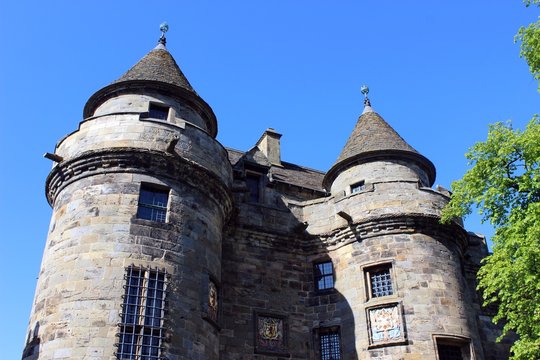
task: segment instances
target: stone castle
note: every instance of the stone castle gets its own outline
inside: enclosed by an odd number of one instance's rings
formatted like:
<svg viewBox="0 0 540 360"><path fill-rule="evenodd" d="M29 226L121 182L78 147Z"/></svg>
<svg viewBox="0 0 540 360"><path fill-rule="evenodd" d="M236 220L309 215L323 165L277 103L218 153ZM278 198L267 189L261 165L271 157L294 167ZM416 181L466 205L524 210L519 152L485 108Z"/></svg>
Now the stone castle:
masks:
<svg viewBox="0 0 540 360"><path fill-rule="evenodd" d="M487 250L484 238L466 231L458 220L446 226L439 222L441 210L448 201L450 193L442 188L433 189L435 168L431 161L416 151L372 108L366 95L365 107L335 164L325 173L280 160L280 134L269 128L248 152L227 148L216 140L217 122L212 109L194 90L165 46L164 33L157 46L121 77L92 95L86 104L79 128L59 141L53 154L45 155L55 163L46 181L46 194L53 211L22 359L224 359L440 359L507 359L507 347L494 342L497 330L491 323L490 311L482 308L475 287L475 274Z"/></svg>

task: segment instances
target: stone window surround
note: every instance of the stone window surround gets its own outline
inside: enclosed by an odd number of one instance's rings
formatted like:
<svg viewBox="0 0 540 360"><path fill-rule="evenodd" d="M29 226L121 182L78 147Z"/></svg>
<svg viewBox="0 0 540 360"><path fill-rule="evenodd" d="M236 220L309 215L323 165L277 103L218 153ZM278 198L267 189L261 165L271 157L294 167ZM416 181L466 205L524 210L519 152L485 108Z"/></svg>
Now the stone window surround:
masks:
<svg viewBox="0 0 540 360"><path fill-rule="evenodd" d="M381 259L381 260L364 264L362 267L362 271L363 273L365 286L363 287L365 292L364 297L366 303L379 302L386 302L392 299L398 298L397 294L398 292L398 285L396 280L395 271L395 265L393 259ZM392 294L390 295L378 297L373 297L372 293L370 277L370 273L374 270L384 269L384 267L388 269L390 274L392 285Z"/></svg>
<svg viewBox="0 0 540 360"><path fill-rule="evenodd" d="M160 223L164 224L168 223L169 217L169 212L171 204L170 188L166 186L154 183L146 182L140 182L139 191L139 196L137 204L137 210L135 218L138 220L146 221L152 223ZM139 217L139 210L141 207L141 203L144 207L145 204L140 202L141 193L143 189L150 191L159 192L163 193L167 192L167 205L165 211L165 217L164 221L153 220L145 218Z"/></svg>
<svg viewBox="0 0 540 360"><path fill-rule="evenodd" d="M451 334L440 333L432 335L434 348L436 355L436 360L444 360L439 357L438 344L454 346L461 348L463 360L476 360L475 354L473 350L472 342L470 338L464 336Z"/></svg>
<svg viewBox="0 0 540 360"><path fill-rule="evenodd" d="M175 117L175 114L173 108L169 105L161 102L153 101L149 101L148 104L148 111L146 112L140 113L139 119L152 119L161 121L165 121L169 122L171 119ZM152 107L155 107L156 109L163 110L167 109L167 114L165 119L160 118L152 117L150 115L152 111Z"/></svg>
<svg viewBox="0 0 540 360"><path fill-rule="evenodd" d="M353 194L359 193L367 189L366 188L365 180L361 180L349 185L351 186L349 188L351 196Z"/></svg>

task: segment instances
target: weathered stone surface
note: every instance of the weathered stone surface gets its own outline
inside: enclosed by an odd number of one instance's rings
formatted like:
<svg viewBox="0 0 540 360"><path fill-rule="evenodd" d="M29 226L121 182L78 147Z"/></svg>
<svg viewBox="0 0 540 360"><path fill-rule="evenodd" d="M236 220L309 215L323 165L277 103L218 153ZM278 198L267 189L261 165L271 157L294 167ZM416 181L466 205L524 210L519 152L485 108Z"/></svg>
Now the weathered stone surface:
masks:
<svg viewBox="0 0 540 360"><path fill-rule="evenodd" d="M461 224L440 225L440 212L448 200L448 192L430 189L435 171L431 163L394 133L377 133L391 127L372 113L365 115L380 124L366 133L358 126L330 175L281 161L278 133L268 130L255 147L246 153L224 147L215 140L215 119L210 108L190 89L160 79L166 71L142 80L139 75L161 63L153 53L150 65L127 74L121 81L96 92L87 105L88 116L75 131L59 142L56 152L65 159L53 167L46 186L53 212L31 316L23 359L116 359L120 318L126 286L125 273L129 265L166 271L166 305L160 354L167 359L235 360L240 359L320 359L321 328L339 332L342 359L436 359L438 340L460 345L474 359L506 359L508 344L493 345L499 329L490 323L490 309L482 309L475 288L475 274L487 250L484 239L463 229ZM142 183L169 190L165 223L136 218ZM317 291L313 264L328 261L333 262L332 289ZM392 293L378 297L371 294L370 275L384 268L392 282ZM148 119L148 111L151 102L170 106L167 119ZM374 331L385 315L390 323L380 339ZM268 319L263 337L256 319ZM246 174L258 176L258 184L248 184ZM217 300L218 314L209 312L211 300ZM365 186L354 194L350 186L363 181ZM167 55L163 70L171 66ZM323 181L327 182L329 193L323 190Z"/></svg>

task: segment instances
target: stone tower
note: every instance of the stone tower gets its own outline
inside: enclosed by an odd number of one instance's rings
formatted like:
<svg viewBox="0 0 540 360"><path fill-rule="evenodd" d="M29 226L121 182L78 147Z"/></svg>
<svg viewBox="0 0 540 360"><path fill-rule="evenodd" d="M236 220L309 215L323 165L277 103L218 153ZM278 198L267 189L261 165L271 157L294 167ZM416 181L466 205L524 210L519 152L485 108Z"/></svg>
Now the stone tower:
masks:
<svg viewBox="0 0 540 360"><path fill-rule="evenodd" d="M231 211L231 190L232 172L225 149L215 139L217 127L214 111L195 92L166 48L163 36L158 45L120 78L91 96L84 109L84 118L78 129L61 140L56 147L57 160L46 182L46 191L53 213L30 321L31 338L39 339L25 349L24 358L55 359L59 358L80 359L138 358L157 359L158 354L167 358L211 359L218 357L218 334L214 327L200 317L203 312L212 322L213 316L211 304L201 302L200 292L211 290L211 283L220 281L222 228Z"/></svg>
<svg viewBox="0 0 540 360"><path fill-rule="evenodd" d="M446 226L439 223L441 211L451 194L442 188L433 189L435 166L411 146L373 109L366 96L364 109L335 164L325 173L281 160L280 134L269 127L249 151L225 148L216 140L217 124L213 110L198 96L166 48L164 33L157 46L120 78L92 95L86 104L79 128L59 142L54 153L46 156L56 162L46 181L46 191L53 213L35 296L23 359L197 359L212 360L263 359L349 359L457 360L506 359L507 347L494 345L497 329L490 324L491 314L481 307L475 288L475 275L482 257L488 253L484 238L466 231L459 221Z"/></svg>

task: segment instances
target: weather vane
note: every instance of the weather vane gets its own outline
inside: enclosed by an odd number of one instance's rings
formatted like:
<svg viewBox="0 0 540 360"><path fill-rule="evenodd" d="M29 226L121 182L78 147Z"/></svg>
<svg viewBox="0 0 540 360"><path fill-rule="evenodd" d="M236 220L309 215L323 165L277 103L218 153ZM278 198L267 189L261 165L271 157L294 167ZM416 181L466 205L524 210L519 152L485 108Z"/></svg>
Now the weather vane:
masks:
<svg viewBox="0 0 540 360"><path fill-rule="evenodd" d="M161 43L165 45L166 41L165 34L169 29L167 22L164 22L160 24L160 28L161 34L159 41Z"/></svg>
<svg viewBox="0 0 540 360"><path fill-rule="evenodd" d="M371 106L370 101L368 97L369 89L367 85L362 85L361 88L361 93L364 94L365 99L364 100L364 105L367 106Z"/></svg>

